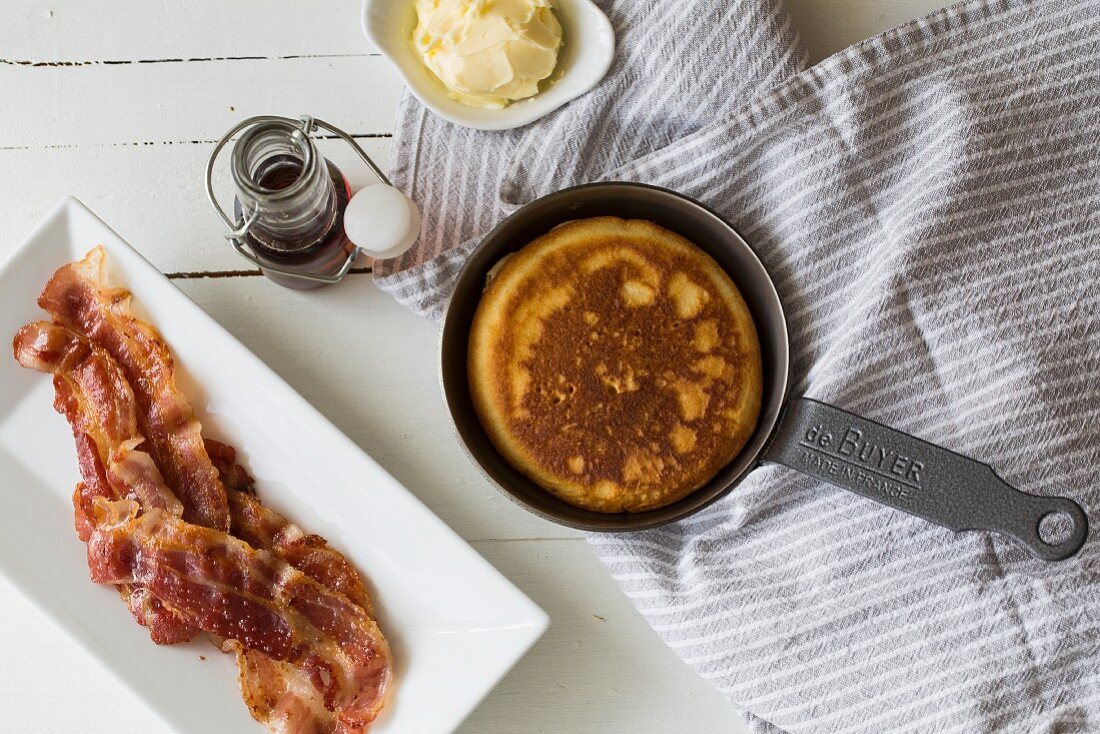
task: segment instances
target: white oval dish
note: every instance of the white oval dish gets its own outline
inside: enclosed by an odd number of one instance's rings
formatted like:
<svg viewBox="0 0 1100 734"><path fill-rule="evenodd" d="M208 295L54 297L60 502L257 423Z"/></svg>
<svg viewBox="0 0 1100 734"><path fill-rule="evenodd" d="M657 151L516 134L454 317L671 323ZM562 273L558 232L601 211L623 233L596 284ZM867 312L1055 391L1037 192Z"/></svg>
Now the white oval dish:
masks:
<svg viewBox="0 0 1100 734"><path fill-rule="evenodd" d="M362 25L367 38L395 67L412 93L433 113L455 124L481 130L507 130L527 125L594 88L606 74L614 57L614 31L606 15L590 0L555 0L555 10L562 26L564 43L558 66L546 88L532 98L515 102L502 109L485 109L469 106L450 98L441 82L423 65L411 42L416 17L414 0L363 0Z"/></svg>

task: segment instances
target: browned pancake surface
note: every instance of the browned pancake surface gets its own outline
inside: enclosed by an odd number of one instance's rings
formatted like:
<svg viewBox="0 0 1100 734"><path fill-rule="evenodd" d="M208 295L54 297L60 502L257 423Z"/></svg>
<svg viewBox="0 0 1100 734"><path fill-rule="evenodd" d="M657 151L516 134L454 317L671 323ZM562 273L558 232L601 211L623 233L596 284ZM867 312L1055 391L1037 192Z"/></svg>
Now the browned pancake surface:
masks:
<svg viewBox="0 0 1100 734"><path fill-rule="evenodd" d="M762 395L760 350L751 315L732 281L708 255L680 236L647 221L602 217L566 223L506 259L485 291L472 325L468 357L470 384L476 410L493 443L506 459L538 484L573 505L601 512L643 511L669 504L702 486L744 446L756 425Z"/></svg>

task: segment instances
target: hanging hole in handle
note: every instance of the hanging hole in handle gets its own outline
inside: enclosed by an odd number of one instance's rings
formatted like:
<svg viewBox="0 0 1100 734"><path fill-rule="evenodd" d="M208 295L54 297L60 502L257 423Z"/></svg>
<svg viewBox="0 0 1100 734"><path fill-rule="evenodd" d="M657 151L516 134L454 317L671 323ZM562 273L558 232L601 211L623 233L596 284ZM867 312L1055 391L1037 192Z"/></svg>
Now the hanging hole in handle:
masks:
<svg viewBox="0 0 1100 734"><path fill-rule="evenodd" d="M1040 519L1038 525L1038 533L1041 540L1048 545L1056 546L1068 541L1073 532L1074 524L1073 518L1065 512L1056 511L1044 514Z"/></svg>

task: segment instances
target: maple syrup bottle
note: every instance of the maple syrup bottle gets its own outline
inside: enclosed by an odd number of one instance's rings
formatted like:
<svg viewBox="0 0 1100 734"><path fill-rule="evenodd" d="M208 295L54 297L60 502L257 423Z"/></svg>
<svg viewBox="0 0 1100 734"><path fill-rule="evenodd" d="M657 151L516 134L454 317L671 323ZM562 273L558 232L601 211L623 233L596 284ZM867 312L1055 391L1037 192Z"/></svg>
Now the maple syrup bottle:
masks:
<svg viewBox="0 0 1100 734"><path fill-rule="evenodd" d="M257 217L241 239L252 251L266 276L280 285L298 289L316 288L327 283L301 276L336 276L357 250L344 231L343 216L351 194L348 182L339 169L319 154L310 136L290 122L268 121L249 127L234 146L231 158L231 174L237 190L234 205L235 218L239 223Z"/></svg>

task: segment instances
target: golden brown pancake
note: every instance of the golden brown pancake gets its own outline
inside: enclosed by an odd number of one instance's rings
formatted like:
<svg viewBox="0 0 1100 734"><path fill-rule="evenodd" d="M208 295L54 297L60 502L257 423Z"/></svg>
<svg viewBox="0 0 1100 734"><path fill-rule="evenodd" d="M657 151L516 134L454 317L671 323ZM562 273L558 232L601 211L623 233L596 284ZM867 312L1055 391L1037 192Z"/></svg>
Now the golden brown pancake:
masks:
<svg viewBox="0 0 1100 734"><path fill-rule="evenodd" d="M602 217L565 223L505 259L485 290L471 326L468 359L470 387L477 413L494 445L510 463L542 487L574 506L601 512L646 511L672 503L702 486L737 455L755 429L762 397L760 348L751 315L734 283L712 258L683 237L647 221Z"/></svg>

